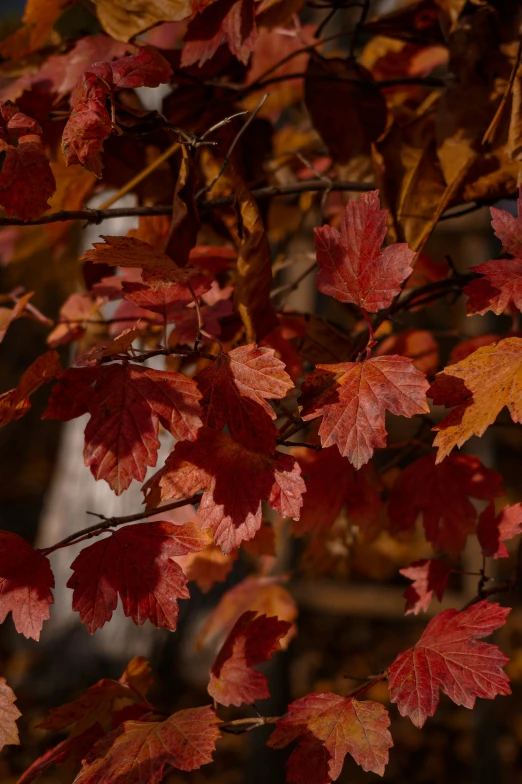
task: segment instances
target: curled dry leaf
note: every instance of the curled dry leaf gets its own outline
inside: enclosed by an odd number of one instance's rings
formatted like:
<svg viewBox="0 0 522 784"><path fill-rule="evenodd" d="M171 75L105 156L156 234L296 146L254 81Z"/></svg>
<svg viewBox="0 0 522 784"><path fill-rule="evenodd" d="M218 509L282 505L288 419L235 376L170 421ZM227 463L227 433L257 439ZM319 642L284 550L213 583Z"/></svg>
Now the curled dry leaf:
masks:
<svg viewBox="0 0 522 784"><path fill-rule="evenodd" d="M0 678L0 750L6 745L19 745L19 738L16 720L20 717L21 713L14 704L16 698L12 690L7 684L4 678Z"/></svg>

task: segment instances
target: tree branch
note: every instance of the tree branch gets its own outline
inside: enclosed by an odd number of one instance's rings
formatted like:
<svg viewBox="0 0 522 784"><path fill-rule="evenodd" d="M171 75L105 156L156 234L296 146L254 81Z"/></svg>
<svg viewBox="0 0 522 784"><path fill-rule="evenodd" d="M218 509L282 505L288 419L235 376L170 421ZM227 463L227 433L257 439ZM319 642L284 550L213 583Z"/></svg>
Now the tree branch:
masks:
<svg viewBox="0 0 522 784"><path fill-rule="evenodd" d="M45 548L39 548L39 552L46 555L54 551L90 538L97 536L111 528L135 522L194 503L200 500L200 494L197 494L187 499L179 500L155 509L146 509L140 512L126 516L106 518L104 515L96 513L87 513L93 514L103 521L81 530L70 535L52 546Z"/></svg>

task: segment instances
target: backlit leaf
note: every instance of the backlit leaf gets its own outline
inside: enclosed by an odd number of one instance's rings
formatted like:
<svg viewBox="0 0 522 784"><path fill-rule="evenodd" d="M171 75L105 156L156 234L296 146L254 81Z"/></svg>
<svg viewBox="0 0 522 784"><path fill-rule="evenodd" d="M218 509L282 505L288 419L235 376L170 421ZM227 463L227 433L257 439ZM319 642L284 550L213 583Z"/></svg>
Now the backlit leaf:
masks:
<svg viewBox="0 0 522 784"><path fill-rule="evenodd" d="M435 594L440 603L442 599L452 570L444 561L436 559L421 559L400 570L401 574L413 581L404 593L406 604L405 614L418 614L421 610L426 612Z"/></svg>
<svg viewBox="0 0 522 784"><path fill-rule="evenodd" d="M472 709L477 697L492 699L498 695L506 695L511 693L508 679L502 668L509 659L494 645L478 641L502 626L510 610L495 603L484 600L461 612L452 609L441 612L429 623L415 646L400 654L390 667L389 676L390 700L397 705L401 715L409 717L415 726L422 727L428 717L433 716L438 705L441 690L457 704Z"/></svg>
<svg viewBox="0 0 522 784"><path fill-rule="evenodd" d="M31 407L30 396L44 384L56 377L62 370L57 352L52 350L38 357L23 374L19 384L16 388L0 395L0 427L14 420L21 418Z"/></svg>
<svg viewBox="0 0 522 784"><path fill-rule="evenodd" d="M505 506L496 516L494 504L490 503L479 516L477 527L477 536L484 555L496 558L508 557L509 553L504 543L522 532L522 503Z"/></svg>
<svg viewBox="0 0 522 784"><path fill-rule="evenodd" d="M73 609L79 612L80 618L91 633L111 619L120 595L124 613L140 626L148 619L158 628L163 627L174 630L177 624L179 598L189 598L185 576L178 564L171 557L202 549L208 544L208 539L190 522L182 526L161 522L143 523L125 527L112 533L107 537L82 550L71 566L74 573L67 583L68 587L73 588Z"/></svg>
<svg viewBox="0 0 522 784"><path fill-rule="evenodd" d="M257 615L255 611L246 611L237 621L220 650L211 668L211 677L208 689L209 694L219 703L227 706L231 705L252 704L257 700L270 697L266 676L251 667L269 660L280 648L280 639L285 637L292 623L263 615Z"/></svg>
<svg viewBox="0 0 522 784"><path fill-rule="evenodd" d="M330 365L318 365L315 374L307 379L303 388L303 403L302 417L306 422L323 414L323 419L319 430L322 446L326 448L336 443L342 456L346 456L356 469L368 462L375 448L386 446L385 411L408 417L429 411L426 396L428 385L423 374L415 368L411 359L393 355L370 359L360 362L349 362Z"/></svg>

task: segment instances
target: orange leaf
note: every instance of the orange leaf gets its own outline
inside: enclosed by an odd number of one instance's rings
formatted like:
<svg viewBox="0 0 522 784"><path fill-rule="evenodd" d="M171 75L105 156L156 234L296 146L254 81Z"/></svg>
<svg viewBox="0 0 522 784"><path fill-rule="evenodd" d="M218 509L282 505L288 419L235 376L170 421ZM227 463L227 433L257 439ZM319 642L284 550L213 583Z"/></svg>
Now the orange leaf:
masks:
<svg viewBox="0 0 522 784"><path fill-rule="evenodd" d="M24 373L18 386L14 389L0 395L0 427L11 421L21 418L31 407L30 397L39 387L55 378L62 370L57 352L53 350L42 355L35 360Z"/></svg>
<svg viewBox="0 0 522 784"><path fill-rule="evenodd" d="M434 429L438 432L433 445L438 447L437 463L441 462L455 446L461 447L472 435L482 436L488 426L492 424L503 407L507 406L514 422L520 422L522 418L522 338L512 337L480 348L461 362L448 366L438 374L428 393L436 405L444 405L448 408L455 408Z"/></svg>
<svg viewBox="0 0 522 784"><path fill-rule="evenodd" d="M18 730L16 724L16 720L20 717L21 713L14 704L16 698L13 692L4 679L0 677L0 750L6 745L19 745L19 741Z"/></svg>

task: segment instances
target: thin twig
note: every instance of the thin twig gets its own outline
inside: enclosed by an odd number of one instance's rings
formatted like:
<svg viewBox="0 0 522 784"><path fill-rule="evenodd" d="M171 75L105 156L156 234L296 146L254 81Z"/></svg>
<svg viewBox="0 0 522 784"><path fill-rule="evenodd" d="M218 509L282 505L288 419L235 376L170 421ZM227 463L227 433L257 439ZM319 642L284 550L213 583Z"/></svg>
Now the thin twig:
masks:
<svg viewBox="0 0 522 784"><path fill-rule="evenodd" d="M268 94L265 94L236 135L229 147L218 172L210 183L199 190L196 194L196 200L200 199L207 192L211 191L222 175L239 140L257 115L268 98Z"/></svg>
<svg viewBox="0 0 522 784"><path fill-rule="evenodd" d="M196 494L189 498L170 503L155 509L147 509L131 515L107 518L103 514L87 512L100 518L101 522L80 530L59 541L59 542L49 547L38 549L43 554L47 554L85 539L100 535L108 529L135 522L172 510L191 504L198 502L200 499L200 494Z"/></svg>

